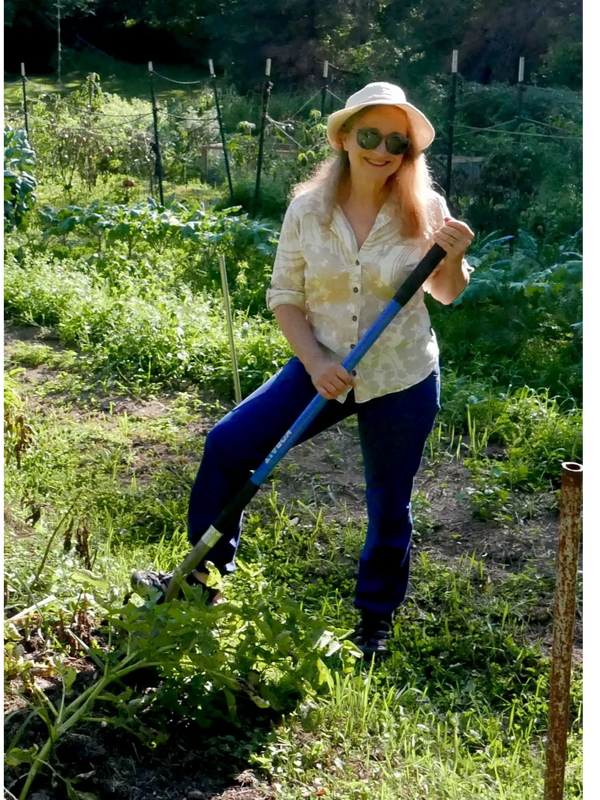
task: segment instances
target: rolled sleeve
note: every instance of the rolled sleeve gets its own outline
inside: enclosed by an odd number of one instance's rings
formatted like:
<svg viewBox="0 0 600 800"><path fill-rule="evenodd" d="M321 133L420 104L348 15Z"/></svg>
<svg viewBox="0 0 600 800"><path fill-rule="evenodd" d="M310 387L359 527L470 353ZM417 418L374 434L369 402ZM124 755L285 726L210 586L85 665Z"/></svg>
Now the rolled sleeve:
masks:
<svg viewBox="0 0 600 800"><path fill-rule="evenodd" d="M433 230L437 232L444 224L444 218L452 216L450 212L446 201L444 197L436 193L432 211L433 217ZM441 264L433 272L423 285L423 290L431 294L431 282L437 275L441 267ZM463 256L462 265L470 275L474 269Z"/></svg>
<svg viewBox="0 0 600 800"><path fill-rule="evenodd" d="M306 306L305 285L305 269L306 263L301 251L300 230L300 223L292 204L287 209L283 222L270 285L266 295L267 309L272 310L279 305L288 304L297 306L304 311Z"/></svg>

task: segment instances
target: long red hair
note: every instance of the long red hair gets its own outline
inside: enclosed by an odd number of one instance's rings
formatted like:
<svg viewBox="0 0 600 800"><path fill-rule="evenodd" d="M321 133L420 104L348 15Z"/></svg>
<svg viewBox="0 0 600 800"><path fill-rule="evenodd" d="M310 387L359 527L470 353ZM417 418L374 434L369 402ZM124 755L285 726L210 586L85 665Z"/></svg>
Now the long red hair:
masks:
<svg viewBox="0 0 600 800"><path fill-rule="evenodd" d="M398 203L398 224L401 235L407 238L429 239L433 232L428 212L432 197L436 192L424 152L411 145L398 169L388 180L390 191L394 192ZM335 150L333 155L319 164L311 176L292 190L290 199L310 191L318 189L323 190L324 210L322 222L327 225L331 223L334 207L339 202L341 194L351 178L351 169L347 150ZM368 106L349 117L341 127L339 131L350 132L360 117L373 106ZM413 139L409 117L407 132L408 137Z"/></svg>

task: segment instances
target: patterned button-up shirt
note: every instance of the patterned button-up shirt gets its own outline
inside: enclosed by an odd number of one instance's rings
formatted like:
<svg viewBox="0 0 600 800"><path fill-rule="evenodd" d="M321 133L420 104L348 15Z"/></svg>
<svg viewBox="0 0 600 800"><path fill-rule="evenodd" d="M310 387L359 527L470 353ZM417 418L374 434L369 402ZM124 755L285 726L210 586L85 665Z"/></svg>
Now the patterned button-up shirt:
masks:
<svg viewBox="0 0 600 800"><path fill-rule="evenodd" d="M294 304L304 311L316 338L327 354L340 363L385 308L399 287L425 254L431 244L423 240L408 239L400 234L394 215L395 198L391 195L381 209L367 238L359 250L353 230L339 205L335 207L331 225L324 227L318 215L323 203L321 188L295 197L287 209L283 223L270 286L267 292L267 307L272 310L280 304ZM435 367L439 356L438 346L424 301L423 289L419 289L363 357L355 369L355 400L360 403L385 394L406 389L425 379ZM428 208L433 232L443 226L443 218L450 215L444 198L435 193ZM349 389L336 399L343 403L349 393Z"/></svg>

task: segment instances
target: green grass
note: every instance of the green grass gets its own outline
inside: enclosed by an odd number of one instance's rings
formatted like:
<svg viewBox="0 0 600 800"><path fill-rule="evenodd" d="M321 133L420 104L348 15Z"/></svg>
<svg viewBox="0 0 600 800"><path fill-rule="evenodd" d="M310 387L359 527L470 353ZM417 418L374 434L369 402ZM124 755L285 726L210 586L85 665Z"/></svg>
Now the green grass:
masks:
<svg viewBox="0 0 600 800"><path fill-rule="evenodd" d="M477 705L465 712L440 714L426 696L408 685L401 687L375 672L358 677L336 675L330 695L315 708L306 703L282 728L263 754L254 760L275 775L281 798L299 800L310 793L347 800L442 798L446 800L461 800L466 797L520 799L542 797L544 784L544 761L541 741L536 743L518 727L489 716ZM580 767L580 751L574 736L570 741L566 796L577 797L581 790L577 773Z"/></svg>
<svg viewBox="0 0 600 800"><path fill-rule="evenodd" d="M263 747L253 747L252 763L279 786L279 796L295 800L320 790L343 800L372 797L390 798L539 797L543 784L545 727L547 716L548 660L525 633L530 612L538 602L541 578L531 573L492 579L484 564L467 558L446 567L422 556L413 565L413 593L397 617L390 659L374 671L343 670L330 660L322 686L307 683L293 713L286 714ZM167 570L178 563L187 549L183 527L188 493L201 452L202 439L189 428L201 411L222 414L191 395L181 396L154 419L114 412L80 414L65 400L36 410L36 388L20 387L25 414L35 433L34 443L24 452L21 470L12 461L6 469L6 498L18 518L40 512L28 538L7 535L5 558L12 613L52 594L57 599L44 609L42 630L74 617L85 593L87 613L99 620L105 608L116 602L132 568L151 565ZM344 637L353 624L354 573L365 529L353 520L327 521L318 503L299 499L292 505L283 503L275 488L287 479L285 462L251 506L240 553L240 568L225 586L230 601L247 603L261 584L269 597L279 590L297 599L309 617L323 622L335 637ZM580 684L577 670L573 690L573 720L568 777L569 797L580 797ZM170 672L164 695L158 695L145 735L160 743L151 732L169 707L169 697L186 673ZM15 349L21 362L34 367L49 349L22 345ZM85 553L75 534L86 530L94 582L87 580ZM24 666L8 655L9 674L23 675ZM193 699L179 688L177 694L181 714ZM39 570L47 543L61 521L43 570ZM202 700L220 708L217 695ZM54 652L70 647L55 641Z"/></svg>

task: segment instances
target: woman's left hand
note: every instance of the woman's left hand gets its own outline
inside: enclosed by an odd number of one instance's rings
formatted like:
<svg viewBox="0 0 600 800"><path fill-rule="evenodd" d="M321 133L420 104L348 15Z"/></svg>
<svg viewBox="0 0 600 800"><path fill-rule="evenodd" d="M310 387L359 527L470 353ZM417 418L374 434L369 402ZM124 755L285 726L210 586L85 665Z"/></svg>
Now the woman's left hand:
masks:
<svg viewBox="0 0 600 800"><path fill-rule="evenodd" d="M442 247L452 260L461 261L466 251L471 244L474 238L474 234L467 224L449 217L444 217L444 226L437 231L433 237L433 241Z"/></svg>

